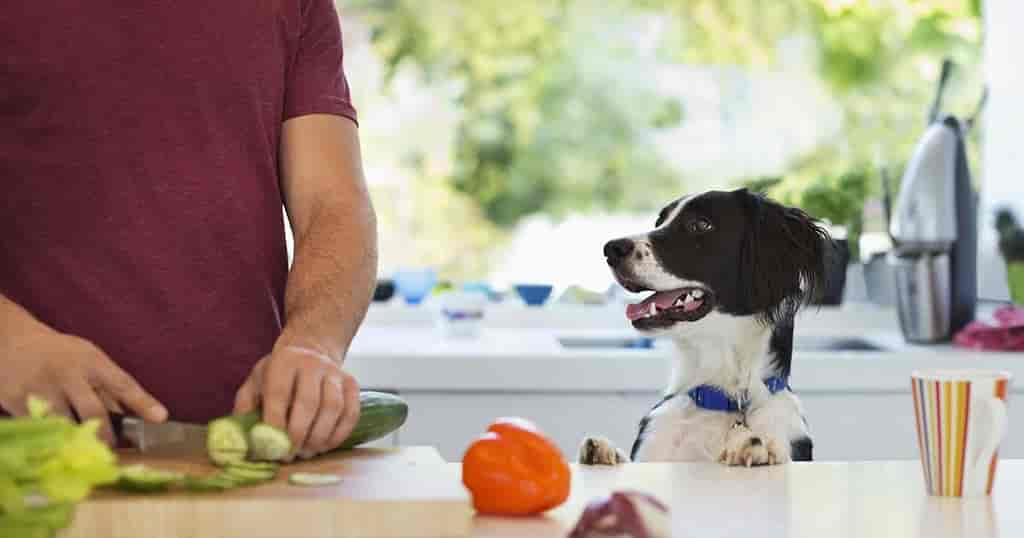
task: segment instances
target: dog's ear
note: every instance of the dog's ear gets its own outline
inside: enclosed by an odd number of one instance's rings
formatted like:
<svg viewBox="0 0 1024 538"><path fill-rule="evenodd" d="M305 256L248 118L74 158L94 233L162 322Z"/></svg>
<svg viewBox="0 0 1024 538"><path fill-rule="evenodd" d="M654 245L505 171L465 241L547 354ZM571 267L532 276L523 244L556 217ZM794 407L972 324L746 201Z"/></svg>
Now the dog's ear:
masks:
<svg viewBox="0 0 1024 538"><path fill-rule="evenodd" d="M742 189L733 193L740 200L748 218L741 251L739 289L746 295L750 311L759 315L765 323L772 325L792 317L800 307L819 297L825 290L828 259L834 246L830 237L817 221L798 208L784 206L763 196Z"/></svg>

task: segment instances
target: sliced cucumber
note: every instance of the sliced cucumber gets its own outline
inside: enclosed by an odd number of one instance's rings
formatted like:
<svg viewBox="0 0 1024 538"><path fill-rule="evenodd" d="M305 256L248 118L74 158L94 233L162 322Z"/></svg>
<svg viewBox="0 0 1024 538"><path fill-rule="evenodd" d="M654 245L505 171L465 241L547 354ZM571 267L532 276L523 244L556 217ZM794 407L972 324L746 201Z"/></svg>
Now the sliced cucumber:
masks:
<svg viewBox="0 0 1024 538"><path fill-rule="evenodd" d="M292 443L287 433L266 423L261 422L252 427L249 433L249 458L258 461L281 461L288 457L292 450Z"/></svg>
<svg viewBox="0 0 1024 538"><path fill-rule="evenodd" d="M315 487L327 486L337 484L342 481L342 477L336 474L322 473L296 472L289 475L289 483L300 486Z"/></svg>
<svg viewBox="0 0 1024 538"><path fill-rule="evenodd" d="M221 467L247 461L281 462L291 458L294 448L287 433L262 422L258 412L219 418L209 423L207 434L207 447L209 458ZM402 398L392 394L364 390L360 395L361 417L349 436L337 450L349 449L381 438L394 432L403 425L408 415L408 406Z"/></svg>
<svg viewBox="0 0 1024 538"><path fill-rule="evenodd" d="M260 413L255 412L239 415L222 417L209 422L207 429L207 451L210 458L214 463L221 466L245 460L250 448L249 441L249 432L260 420Z"/></svg>
<svg viewBox="0 0 1024 538"><path fill-rule="evenodd" d="M232 488L237 487L242 487L251 486L264 483L268 481L268 478L258 477L245 477L226 474L222 477L230 483Z"/></svg>
<svg viewBox="0 0 1024 538"><path fill-rule="evenodd" d="M223 474L227 477L247 484L271 481L277 474L276 470L263 470L251 469L234 466L229 466L224 469Z"/></svg>
<svg viewBox="0 0 1024 538"><path fill-rule="evenodd" d="M185 488L190 491L203 492L222 491L234 488L238 485L235 481L220 473L200 477L187 477L183 484Z"/></svg>
<svg viewBox="0 0 1024 538"><path fill-rule="evenodd" d="M255 471L262 471L275 473L279 470L280 466L278 463L272 462L266 462L260 461L258 462L245 460L247 461L234 462L230 463L226 468L235 469L243 469Z"/></svg>
<svg viewBox="0 0 1024 538"><path fill-rule="evenodd" d="M128 491L149 492L164 491L179 483L184 479L184 475L180 473L153 468L140 464L120 467L117 487Z"/></svg>

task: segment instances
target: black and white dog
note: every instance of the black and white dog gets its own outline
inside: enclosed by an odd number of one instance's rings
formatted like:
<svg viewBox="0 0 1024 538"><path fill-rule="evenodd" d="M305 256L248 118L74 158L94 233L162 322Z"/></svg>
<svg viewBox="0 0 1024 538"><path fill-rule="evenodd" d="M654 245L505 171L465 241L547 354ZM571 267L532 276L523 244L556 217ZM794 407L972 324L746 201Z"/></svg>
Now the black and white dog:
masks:
<svg viewBox="0 0 1024 538"><path fill-rule="evenodd" d="M677 199L662 210L651 232L609 241L603 251L616 279L630 292L654 291L644 302L628 306L626 315L636 329L670 336L678 350L678 359L665 397L643 418L630 457L634 461L718 461L731 465L760 465L812 460L812 443L799 401L789 388L794 318L798 308L810 301L825 286L826 266L832 243L826 232L805 213L744 189L730 192L713 191ZM580 447L579 462L586 464L614 464L629 460L605 438L587 438Z"/></svg>

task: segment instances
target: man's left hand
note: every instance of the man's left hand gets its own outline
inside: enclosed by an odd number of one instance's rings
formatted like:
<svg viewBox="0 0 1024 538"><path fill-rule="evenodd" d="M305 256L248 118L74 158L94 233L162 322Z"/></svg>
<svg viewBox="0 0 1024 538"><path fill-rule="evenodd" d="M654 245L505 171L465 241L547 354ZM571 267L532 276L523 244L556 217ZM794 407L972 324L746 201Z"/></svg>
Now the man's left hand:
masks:
<svg viewBox="0 0 1024 538"><path fill-rule="evenodd" d="M294 446L293 453L301 457L310 457L333 449L341 445L354 428L359 418L359 387L354 377L344 372L339 364L328 356L313 349L297 346L279 346L258 362L236 396L235 413L244 413L262 408L263 421L288 433Z"/></svg>

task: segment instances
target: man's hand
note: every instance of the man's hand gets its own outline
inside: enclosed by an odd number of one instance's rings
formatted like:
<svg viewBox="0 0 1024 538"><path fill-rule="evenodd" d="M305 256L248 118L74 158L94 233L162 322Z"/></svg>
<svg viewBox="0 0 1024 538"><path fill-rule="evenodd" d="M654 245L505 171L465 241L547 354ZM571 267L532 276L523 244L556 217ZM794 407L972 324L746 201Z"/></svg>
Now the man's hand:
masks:
<svg viewBox="0 0 1024 538"><path fill-rule="evenodd" d="M334 449L344 441L354 428L359 418L359 387L354 377L343 371L338 363L327 356L309 348L294 346L280 346L257 363L249 377L237 393L235 413L243 413L262 408L264 422L288 432L296 454L302 457L308 457Z"/></svg>
<svg viewBox="0 0 1024 538"><path fill-rule="evenodd" d="M48 331L2 347L4 380L0 385L0 406L15 416L25 415L28 395L33 395L49 402L52 412L82 420L95 418L101 422L100 434L103 440L111 445L115 442L110 422L110 413L124 413L125 409L150 422L161 422L167 419L167 410L128 374L116 365L104 352L87 340L53 331Z"/></svg>

